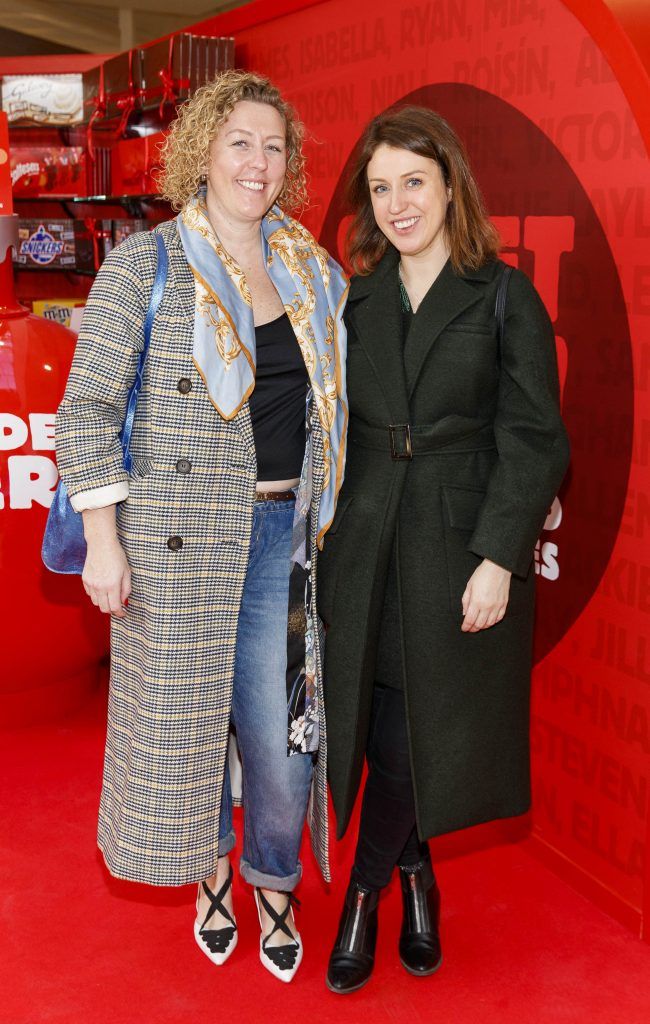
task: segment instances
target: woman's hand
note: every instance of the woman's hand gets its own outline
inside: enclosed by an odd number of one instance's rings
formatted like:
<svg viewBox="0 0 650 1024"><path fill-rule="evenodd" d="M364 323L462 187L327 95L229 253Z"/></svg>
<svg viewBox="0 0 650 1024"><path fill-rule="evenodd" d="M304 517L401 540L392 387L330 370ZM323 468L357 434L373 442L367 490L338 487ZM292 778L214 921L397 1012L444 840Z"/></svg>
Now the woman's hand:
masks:
<svg viewBox="0 0 650 1024"><path fill-rule="evenodd" d="M485 558L471 576L469 580L462 598L462 606L464 617L461 628L463 632L476 632L493 626L503 618L508 604L511 572Z"/></svg>
<svg viewBox="0 0 650 1024"><path fill-rule="evenodd" d="M118 539L115 524L115 506L110 506L100 509L83 511L84 532L87 544L87 554L82 577L84 589L95 605L103 612L109 613L118 618L124 618L126 614L125 604L131 592L131 574L125 553Z"/></svg>

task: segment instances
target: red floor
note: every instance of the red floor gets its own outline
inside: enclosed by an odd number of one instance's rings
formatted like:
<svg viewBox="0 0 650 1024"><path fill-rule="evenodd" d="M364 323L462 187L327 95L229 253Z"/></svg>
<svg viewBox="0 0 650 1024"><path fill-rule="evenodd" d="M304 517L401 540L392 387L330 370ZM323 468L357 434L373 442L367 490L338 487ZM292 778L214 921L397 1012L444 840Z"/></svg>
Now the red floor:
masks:
<svg viewBox="0 0 650 1024"><path fill-rule="evenodd" d="M299 921L305 945L305 960L293 984L284 987L263 970L257 958L258 932L251 894L240 884L235 893L240 943L226 967L214 968L195 946L192 935L194 887L166 891L113 881L106 873L93 843L103 737L102 704L97 702L65 726L25 730L1 738L2 784L0 1010L1 1024L161 1024L307 1021L311 1024L365 1020L369 1024L493 1024L647 1024L650 1020L650 949L570 889L534 858L524 840L461 853L458 843L439 844L437 870L443 895L443 967L430 979L413 979L400 968L396 953L400 897L395 885L382 902L376 973L365 989L351 997L334 996L324 986L324 970L334 933L351 850L349 841L337 847L332 893L319 880L307 849Z"/></svg>

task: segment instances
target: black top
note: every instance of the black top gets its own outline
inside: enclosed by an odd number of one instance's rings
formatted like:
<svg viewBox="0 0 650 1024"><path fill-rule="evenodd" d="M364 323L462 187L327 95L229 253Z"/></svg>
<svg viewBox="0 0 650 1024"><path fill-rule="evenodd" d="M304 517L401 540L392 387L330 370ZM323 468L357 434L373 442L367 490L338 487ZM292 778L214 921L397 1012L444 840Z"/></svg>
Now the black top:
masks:
<svg viewBox="0 0 650 1024"><path fill-rule="evenodd" d="M286 312L278 318L255 328L256 340L256 383L249 401L257 458L258 480L268 481L293 479L300 477L305 449L305 407L309 378L297 340Z"/></svg>

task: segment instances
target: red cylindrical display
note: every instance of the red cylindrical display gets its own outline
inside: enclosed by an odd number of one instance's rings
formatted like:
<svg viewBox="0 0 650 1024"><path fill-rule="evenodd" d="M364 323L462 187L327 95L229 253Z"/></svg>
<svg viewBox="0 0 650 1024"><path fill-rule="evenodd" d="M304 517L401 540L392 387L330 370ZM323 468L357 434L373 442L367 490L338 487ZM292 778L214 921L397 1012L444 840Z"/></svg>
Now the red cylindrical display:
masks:
<svg viewBox="0 0 650 1024"><path fill-rule="evenodd" d="M0 618L4 638L0 684L0 726L12 726L63 717L77 706L96 685L101 661L107 650L107 625L87 600L78 577L52 576L40 562L40 548L46 516L58 477L54 457L54 415L65 384L75 345L75 335L65 327L30 314L17 302L14 290L10 247L15 244L16 218L6 215L0 219L0 574L4 583L0 592Z"/></svg>

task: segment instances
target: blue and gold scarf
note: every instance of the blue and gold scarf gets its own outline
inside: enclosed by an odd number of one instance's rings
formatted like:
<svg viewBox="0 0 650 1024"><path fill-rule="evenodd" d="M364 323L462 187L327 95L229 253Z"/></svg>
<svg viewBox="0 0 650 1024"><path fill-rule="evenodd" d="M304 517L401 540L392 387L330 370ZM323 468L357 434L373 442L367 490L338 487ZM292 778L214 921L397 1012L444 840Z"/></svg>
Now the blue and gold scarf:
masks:
<svg viewBox="0 0 650 1024"><path fill-rule="evenodd" d="M314 751L318 744L318 696L314 657L315 611L313 607L309 555L312 467L312 432L315 425L320 428L323 446L324 473L316 529L319 548L332 521L343 477L348 414L345 377L346 334L342 316L348 285L341 269L303 226L274 206L261 221L261 241L267 272L283 302L302 353L310 381L305 458L296 503L290 588L287 685L289 720L289 753ZM252 303L243 272L220 243L208 219L204 189L188 203L177 217L178 230L195 282L195 305L193 359L215 408L224 419L232 420L249 398L255 386L256 345ZM304 625L299 644L291 624L298 620ZM302 616L297 614L297 601L305 608Z"/></svg>

